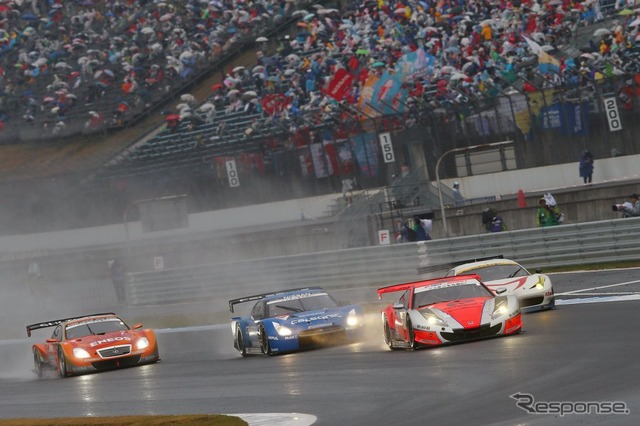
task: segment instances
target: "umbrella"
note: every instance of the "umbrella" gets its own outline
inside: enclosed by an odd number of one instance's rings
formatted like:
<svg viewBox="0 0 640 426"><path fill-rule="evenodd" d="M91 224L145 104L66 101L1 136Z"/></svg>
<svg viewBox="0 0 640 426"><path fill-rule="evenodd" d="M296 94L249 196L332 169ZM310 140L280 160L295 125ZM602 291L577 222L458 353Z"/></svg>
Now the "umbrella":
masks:
<svg viewBox="0 0 640 426"><path fill-rule="evenodd" d="M598 28L593 34L593 36L598 37L604 36L612 33L611 32L611 31L605 28Z"/></svg>
<svg viewBox="0 0 640 426"><path fill-rule="evenodd" d="M556 49L554 46L548 45L543 45L542 47L541 45L541 50L547 52L548 52L552 51Z"/></svg>
<svg viewBox="0 0 640 426"><path fill-rule="evenodd" d="M626 16L631 15L635 13L633 10L629 9L623 9L617 14L621 16Z"/></svg>
<svg viewBox="0 0 640 426"><path fill-rule="evenodd" d="M369 50L365 49L359 49L354 52L358 55L365 55L369 54Z"/></svg>
<svg viewBox="0 0 640 426"><path fill-rule="evenodd" d="M232 89L227 92L227 96L234 96L240 93L241 92L237 89Z"/></svg>
<svg viewBox="0 0 640 426"><path fill-rule="evenodd" d="M374 67L381 67L385 65L383 62L378 61L374 63L371 65Z"/></svg>
<svg viewBox="0 0 640 426"><path fill-rule="evenodd" d="M629 26L630 27L634 27L640 25L640 19L636 19L630 23Z"/></svg>
<svg viewBox="0 0 640 426"><path fill-rule="evenodd" d="M167 22L172 19L173 15L173 13L168 13L163 15L159 18L160 22Z"/></svg>
<svg viewBox="0 0 640 426"><path fill-rule="evenodd" d="M303 16L305 16L309 14L310 13L306 10L302 9L296 11L291 14L292 17Z"/></svg>
<svg viewBox="0 0 640 426"><path fill-rule="evenodd" d="M297 70L289 68L285 70L284 73L285 76L289 76L293 75L296 71Z"/></svg>
<svg viewBox="0 0 640 426"><path fill-rule="evenodd" d="M285 59L290 62L299 61L300 59L300 57L298 55L294 54L290 54L286 56Z"/></svg>
<svg viewBox="0 0 640 426"><path fill-rule="evenodd" d="M454 80L452 81L464 79L470 79L468 78L470 77L465 74L461 73L457 72L459 73L453 73L450 78L450 80Z"/></svg>
<svg viewBox="0 0 640 426"><path fill-rule="evenodd" d="M186 102L195 102L195 97L191 94L182 94L180 97L181 101Z"/></svg>
<svg viewBox="0 0 640 426"><path fill-rule="evenodd" d="M256 38L255 42L267 42L268 40L268 38L263 36Z"/></svg>
<svg viewBox="0 0 640 426"><path fill-rule="evenodd" d="M211 88L213 90L218 90L223 88L224 86L223 84L219 83L212 85Z"/></svg>
<svg viewBox="0 0 640 426"><path fill-rule="evenodd" d="M244 70L246 68L243 66L238 66L234 68L233 68L232 72L235 73L239 72Z"/></svg>
<svg viewBox="0 0 640 426"><path fill-rule="evenodd" d="M251 99L257 97L257 93L254 91L246 91L248 92L244 92L241 97L245 100Z"/></svg>
<svg viewBox="0 0 640 426"><path fill-rule="evenodd" d="M310 13L306 15L303 18L304 21L307 21L312 19L315 15L314 13Z"/></svg>
<svg viewBox="0 0 640 426"><path fill-rule="evenodd" d="M459 48L455 46L452 46L445 49L445 52L450 53L459 53L461 52Z"/></svg>
<svg viewBox="0 0 640 426"><path fill-rule="evenodd" d="M205 112L212 111L210 110L214 109L214 105L211 103L204 103L204 104L197 108L198 111Z"/></svg>

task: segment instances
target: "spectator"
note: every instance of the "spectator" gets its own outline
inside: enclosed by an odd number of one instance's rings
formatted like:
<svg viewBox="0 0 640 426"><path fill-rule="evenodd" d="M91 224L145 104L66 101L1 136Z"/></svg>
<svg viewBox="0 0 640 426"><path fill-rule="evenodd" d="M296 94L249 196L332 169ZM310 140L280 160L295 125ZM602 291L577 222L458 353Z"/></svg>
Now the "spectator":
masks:
<svg viewBox="0 0 640 426"><path fill-rule="evenodd" d="M635 193L630 194L626 203L622 204L618 210L623 212L623 217L635 217L640 216L640 202L638 196L639 195Z"/></svg>
<svg viewBox="0 0 640 426"><path fill-rule="evenodd" d="M582 152L579 165L579 171L580 177L582 177L585 184L592 182L592 176L594 168L594 162L592 154L587 150Z"/></svg>
<svg viewBox="0 0 640 426"><path fill-rule="evenodd" d="M116 294L118 304L124 304L126 301L126 270L124 264L120 258L117 258L111 262L111 277L114 287Z"/></svg>
<svg viewBox="0 0 640 426"><path fill-rule="evenodd" d="M549 205L548 201L545 197L541 197L539 201L539 206L537 210L536 217L537 225L540 227L545 227L557 225L559 224L560 213L557 205Z"/></svg>
<svg viewBox="0 0 640 426"><path fill-rule="evenodd" d="M416 236L416 241L424 241L431 240L430 232L432 231L432 220L428 219L422 219L418 216L413 217L414 224L414 228Z"/></svg>
<svg viewBox="0 0 640 426"><path fill-rule="evenodd" d="M502 216L497 213L494 209L488 208L483 211L483 224L485 228L488 232L501 232L507 230L507 225Z"/></svg>
<svg viewBox="0 0 640 426"><path fill-rule="evenodd" d="M461 205L464 201L464 197L461 193L460 188L460 183L456 181L456 182L453 183L453 195L455 206L457 206Z"/></svg>

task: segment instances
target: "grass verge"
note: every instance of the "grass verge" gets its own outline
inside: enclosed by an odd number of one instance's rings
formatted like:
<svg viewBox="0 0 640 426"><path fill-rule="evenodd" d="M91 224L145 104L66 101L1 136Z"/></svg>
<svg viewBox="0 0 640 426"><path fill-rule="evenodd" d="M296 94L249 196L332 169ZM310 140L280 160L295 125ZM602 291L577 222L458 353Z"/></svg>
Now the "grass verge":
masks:
<svg viewBox="0 0 640 426"><path fill-rule="evenodd" d="M167 415L165 416L135 416L101 417L65 418L47 419L2 419L2 425L7 426L107 426L115 425L122 426L167 426L171 425L198 426L202 425L225 426L247 426L246 422L238 417L221 415Z"/></svg>

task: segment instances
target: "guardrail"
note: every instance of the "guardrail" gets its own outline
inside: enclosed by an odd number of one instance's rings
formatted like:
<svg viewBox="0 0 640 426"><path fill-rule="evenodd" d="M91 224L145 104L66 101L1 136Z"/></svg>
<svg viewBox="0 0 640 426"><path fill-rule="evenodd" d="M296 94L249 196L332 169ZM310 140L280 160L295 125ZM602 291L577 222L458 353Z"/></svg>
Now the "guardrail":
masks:
<svg viewBox="0 0 640 426"><path fill-rule="evenodd" d="M453 264L473 259L502 255L520 262L526 267L544 267L630 260L638 259L640 255L640 218L628 218L495 233L409 243L240 261L128 274L127 296L130 305L159 305L172 303L231 298L259 292L316 285L331 289L354 288L373 285L378 286L420 279L426 275L436 276L444 272Z"/></svg>

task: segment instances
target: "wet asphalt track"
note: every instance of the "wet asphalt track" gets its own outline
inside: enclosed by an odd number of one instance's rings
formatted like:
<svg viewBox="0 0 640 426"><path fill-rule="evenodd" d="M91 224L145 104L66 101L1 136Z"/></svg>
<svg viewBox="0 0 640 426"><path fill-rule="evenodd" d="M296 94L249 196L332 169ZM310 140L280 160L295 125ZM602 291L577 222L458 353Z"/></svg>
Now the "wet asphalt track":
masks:
<svg viewBox="0 0 640 426"><path fill-rule="evenodd" d="M194 331L160 332L159 337L162 362L154 365L64 379L52 378L40 380L31 372L30 340L0 341L0 419L19 417L103 416L142 414L298 412L317 416L317 425L490 424L613 424L628 425L640 423L640 373L638 331L640 300L600 303L584 303L560 306L553 311L530 314L524 317L524 331L521 335L427 350L390 352L382 343L380 322L376 316L368 325L367 337L360 343L268 358L262 357L242 359L232 347L230 328L227 324ZM640 270L632 270L552 275L556 293L578 292L559 297L568 300L601 296L614 297L640 291ZM519 408L510 394L529 393L538 402L621 401L630 411L630 415L530 414ZM350 299L359 297L359 292L351 292ZM630 284L596 289L625 282Z"/></svg>

